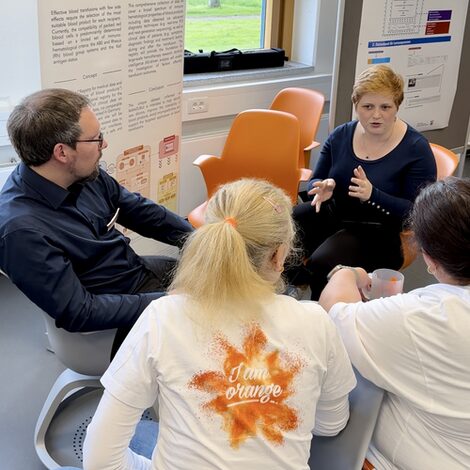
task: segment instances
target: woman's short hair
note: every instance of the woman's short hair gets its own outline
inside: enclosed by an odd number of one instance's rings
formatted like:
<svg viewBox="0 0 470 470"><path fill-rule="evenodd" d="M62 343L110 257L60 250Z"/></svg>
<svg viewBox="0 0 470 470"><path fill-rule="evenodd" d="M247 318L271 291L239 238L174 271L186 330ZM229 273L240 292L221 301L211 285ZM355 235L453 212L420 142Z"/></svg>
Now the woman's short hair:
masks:
<svg viewBox="0 0 470 470"><path fill-rule="evenodd" d="M403 78L392 70L388 65L379 64L370 67L363 71L357 78L354 84L351 99L355 106L365 94L369 93L386 94L391 95L396 106L398 109L404 99L404 83Z"/></svg>
<svg viewBox="0 0 470 470"><path fill-rule="evenodd" d="M272 258L278 248L285 243L287 250L291 249L295 232L291 216L292 204L290 199L284 191L263 180L243 179L221 186L208 202L204 225L191 234L184 247L182 256L171 288L188 294L208 311L215 312L220 306L231 305L234 309L238 306L255 305L274 292L277 287L269 279L268 272L273 269Z"/></svg>
<svg viewBox="0 0 470 470"><path fill-rule="evenodd" d="M470 178L449 177L433 183L425 187L416 198L410 218L416 241L423 251L439 264L453 278L459 283L468 284L470 280Z"/></svg>
<svg viewBox="0 0 470 470"><path fill-rule="evenodd" d="M28 166L39 166L50 160L56 143L65 143L75 148L76 140L80 138L81 132L79 121L82 110L90 104L89 100L81 94L65 89L45 89L30 95L23 99L21 103L16 106L10 115L7 125L10 141L23 162Z"/></svg>

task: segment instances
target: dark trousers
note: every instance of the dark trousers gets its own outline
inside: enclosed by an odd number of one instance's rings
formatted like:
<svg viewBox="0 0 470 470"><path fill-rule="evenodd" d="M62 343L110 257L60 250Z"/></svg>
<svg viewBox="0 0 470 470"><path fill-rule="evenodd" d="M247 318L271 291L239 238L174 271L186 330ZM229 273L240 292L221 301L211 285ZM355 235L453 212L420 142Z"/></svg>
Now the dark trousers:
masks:
<svg viewBox="0 0 470 470"><path fill-rule="evenodd" d="M173 258L164 256L143 256L141 258L147 270L146 276L144 280L134 293L160 292L162 296L166 295L166 291L172 280L177 261ZM112 360L117 351L132 327L133 326L118 328L112 347L111 356L111 360Z"/></svg>
<svg viewBox="0 0 470 470"><path fill-rule="evenodd" d="M312 300L317 300L327 281L326 276L338 264L362 267L369 272L379 268L399 269L403 261L399 230L377 224L355 223L347 223L340 220L335 213L334 206L329 204L323 205L318 215L308 201L294 207L293 216L297 226L299 242L303 250L303 262L287 268L286 275L289 283L296 285L309 285L312 293Z"/></svg>

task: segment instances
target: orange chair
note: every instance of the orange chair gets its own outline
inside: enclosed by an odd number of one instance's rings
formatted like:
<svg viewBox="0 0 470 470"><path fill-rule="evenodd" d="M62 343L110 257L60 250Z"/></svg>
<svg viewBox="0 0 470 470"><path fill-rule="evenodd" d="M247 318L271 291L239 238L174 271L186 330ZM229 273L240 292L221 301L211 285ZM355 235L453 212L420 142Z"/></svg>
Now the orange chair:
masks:
<svg viewBox="0 0 470 470"><path fill-rule="evenodd" d="M459 158L455 153L444 147L437 144L430 143L430 145L436 161L437 173L437 179L439 180L452 175L458 166ZM414 240L413 232L410 230L405 230L400 233L401 242L402 246L403 262L401 269L404 269L412 263L416 259L418 252L416 244Z"/></svg>
<svg viewBox="0 0 470 470"><path fill-rule="evenodd" d="M220 157L209 155L201 155L192 163L200 168L204 178L209 199L220 185L245 177L264 179L285 190L291 198L294 204L297 200L298 189L300 181L307 181L311 175L311 171L298 166L298 159L300 144L300 131L298 119L291 114L279 111L259 109L243 111L235 117ZM204 215L207 201L190 212L188 219L195 228L204 224Z"/></svg>
<svg viewBox="0 0 470 470"><path fill-rule="evenodd" d="M298 118L300 125L300 144L299 167L310 168L310 151L321 144L315 141L315 139L324 106L325 98L323 94L318 91L310 89L292 87L281 90L276 96L271 104L270 109L287 112L292 114Z"/></svg>

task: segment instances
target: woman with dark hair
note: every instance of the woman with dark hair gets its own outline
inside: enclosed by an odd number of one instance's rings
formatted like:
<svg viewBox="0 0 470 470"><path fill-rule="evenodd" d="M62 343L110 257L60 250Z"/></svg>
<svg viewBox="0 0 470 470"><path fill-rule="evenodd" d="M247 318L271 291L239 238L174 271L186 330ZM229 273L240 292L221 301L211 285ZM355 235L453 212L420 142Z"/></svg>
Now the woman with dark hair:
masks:
<svg viewBox="0 0 470 470"><path fill-rule="evenodd" d="M336 128L327 139L323 147L310 184L313 200L294 207L294 218L300 229L299 234L305 254L305 262L302 266L289 269L287 275L290 283L297 286L310 285L312 300L316 300L327 281L327 275L338 263L359 266L369 271L383 267L399 270L403 261L400 236L404 221L420 188L425 184L436 179L436 164L430 147L425 137L398 117L398 111L404 96L403 78L386 65L380 64L368 68L357 77L351 98L357 118Z"/></svg>
<svg viewBox="0 0 470 470"><path fill-rule="evenodd" d="M411 213L410 222L428 270L439 282L407 293L362 303L360 290L367 287L371 279L362 268L345 268L336 270L320 297L320 304L326 309L337 326L353 363L362 375L387 391L367 457L375 469L453 469L470 469L470 180L450 177L427 186L418 196Z"/></svg>

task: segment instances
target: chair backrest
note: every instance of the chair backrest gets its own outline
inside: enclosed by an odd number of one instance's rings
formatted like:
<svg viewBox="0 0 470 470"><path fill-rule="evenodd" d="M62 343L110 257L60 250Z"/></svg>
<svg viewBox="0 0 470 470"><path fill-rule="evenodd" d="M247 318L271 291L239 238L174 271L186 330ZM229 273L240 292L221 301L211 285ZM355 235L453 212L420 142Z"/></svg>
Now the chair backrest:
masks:
<svg viewBox="0 0 470 470"><path fill-rule="evenodd" d="M437 179L439 180L444 178L453 174L457 167L459 162L459 157L455 153L448 149L438 144L430 143L430 146L434 155L436 161L437 171Z"/></svg>
<svg viewBox="0 0 470 470"><path fill-rule="evenodd" d="M114 340L116 329L107 330L85 333L71 333L62 328L56 327L54 319L43 311L49 342L52 349L59 359L67 368L84 375L99 376L103 374L109 365L111 349Z"/></svg>
<svg viewBox="0 0 470 470"><path fill-rule="evenodd" d="M250 177L264 179L284 189L289 195L294 203L297 199L300 171L298 164L299 141L300 137L299 123L296 117L288 113L278 111L261 109L254 109L242 112L235 117L228 135L220 158L221 162L220 169L217 174L217 181L206 181L207 190L209 198L216 191L219 185L245 177Z"/></svg>
<svg viewBox="0 0 470 470"><path fill-rule="evenodd" d="M319 144L315 140L323 110L325 100L325 96L317 90L304 88L290 87L281 90L275 97L270 106L270 109L287 112L292 114L298 118L300 126L300 142L299 167L309 168L310 160L310 150Z"/></svg>
<svg viewBox="0 0 470 470"><path fill-rule="evenodd" d="M452 151L438 144L430 143L430 146L436 162L437 172L437 181L453 174L457 167L459 162L459 157ZM418 249L414 241L413 232L410 230L405 230L400 233L403 258L403 263L400 269L404 269L412 263L416 258L418 253Z"/></svg>

